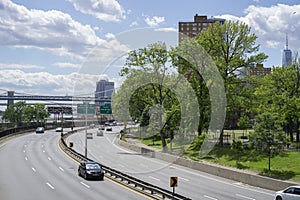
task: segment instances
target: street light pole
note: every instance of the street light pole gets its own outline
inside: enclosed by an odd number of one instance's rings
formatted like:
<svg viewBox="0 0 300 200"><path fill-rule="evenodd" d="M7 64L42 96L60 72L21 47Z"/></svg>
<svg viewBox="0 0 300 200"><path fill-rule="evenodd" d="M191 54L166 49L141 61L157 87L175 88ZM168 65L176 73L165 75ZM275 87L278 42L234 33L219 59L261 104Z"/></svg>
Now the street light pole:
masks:
<svg viewBox="0 0 300 200"><path fill-rule="evenodd" d="M86 108L86 109L85 112L86 110L85 117L85 157L87 157L87 110L88 102L86 102L86 106L85 104Z"/></svg>

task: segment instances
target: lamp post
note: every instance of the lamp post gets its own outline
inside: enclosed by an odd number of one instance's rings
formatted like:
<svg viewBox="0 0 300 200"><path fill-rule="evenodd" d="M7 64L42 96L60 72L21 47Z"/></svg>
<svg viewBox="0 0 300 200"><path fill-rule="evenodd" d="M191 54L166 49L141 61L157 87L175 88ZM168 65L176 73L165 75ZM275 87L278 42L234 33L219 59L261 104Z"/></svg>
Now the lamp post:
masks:
<svg viewBox="0 0 300 200"><path fill-rule="evenodd" d="M88 105L88 102L85 102L86 106L85 104L85 157L87 157L87 113L88 107L87 109Z"/></svg>

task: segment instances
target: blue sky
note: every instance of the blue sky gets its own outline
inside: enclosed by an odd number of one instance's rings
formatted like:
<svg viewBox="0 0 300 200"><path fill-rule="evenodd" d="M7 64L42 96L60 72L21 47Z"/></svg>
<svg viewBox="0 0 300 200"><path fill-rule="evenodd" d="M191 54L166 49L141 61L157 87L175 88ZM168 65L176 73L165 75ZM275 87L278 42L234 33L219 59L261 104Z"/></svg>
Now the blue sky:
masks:
<svg viewBox="0 0 300 200"><path fill-rule="evenodd" d="M147 0L134 1L130 0L6 0L1 0L0 5L0 93L10 89L20 93L62 95L74 93L75 89L77 94L92 93L96 86L96 81L104 77L116 82L117 87L123 80L117 76L124 59L120 58L128 51L156 40L170 40L170 45L175 45L178 25L178 21L192 21L195 14L220 17L230 20L240 20L248 24L253 32L258 36L257 44L261 46L260 50L270 57L264 64L265 67L280 66L282 51L285 45L285 34L289 35L289 47L294 52L299 51L300 41L300 7L299 0L201 0ZM96 58L101 60L101 64L95 62L94 52L98 53Z"/></svg>

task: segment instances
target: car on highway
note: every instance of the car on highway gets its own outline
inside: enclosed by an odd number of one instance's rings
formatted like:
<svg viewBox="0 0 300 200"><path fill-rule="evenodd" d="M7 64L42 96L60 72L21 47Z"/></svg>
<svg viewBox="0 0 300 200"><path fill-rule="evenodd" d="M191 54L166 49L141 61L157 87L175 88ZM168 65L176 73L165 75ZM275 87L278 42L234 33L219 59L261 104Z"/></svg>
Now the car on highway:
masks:
<svg viewBox="0 0 300 200"><path fill-rule="evenodd" d="M112 131L112 127L108 127L107 126L106 131Z"/></svg>
<svg viewBox="0 0 300 200"><path fill-rule="evenodd" d="M275 199L273 200L300 200L300 185L298 186L292 186L286 188L286 189L279 191L278 190L275 194Z"/></svg>
<svg viewBox="0 0 300 200"><path fill-rule="evenodd" d="M103 125L99 125L101 126L97 129L100 130L105 130L105 127Z"/></svg>
<svg viewBox="0 0 300 200"><path fill-rule="evenodd" d="M96 179L103 180L104 178L104 172L102 168L98 163L90 161L86 162L82 162L79 164L78 171L78 176L80 176L87 180L88 179Z"/></svg>
<svg viewBox="0 0 300 200"><path fill-rule="evenodd" d="M36 129L36 133L44 133L44 127L37 127Z"/></svg>
<svg viewBox="0 0 300 200"><path fill-rule="evenodd" d="M103 136L103 131L101 130L97 130L97 136Z"/></svg>
<svg viewBox="0 0 300 200"><path fill-rule="evenodd" d="M57 132L63 132L63 128L62 127L58 127L54 130Z"/></svg>
<svg viewBox="0 0 300 200"><path fill-rule="evenodd" d="M87 140L88 139L93 139L93 133L86 133Z"/></svg>

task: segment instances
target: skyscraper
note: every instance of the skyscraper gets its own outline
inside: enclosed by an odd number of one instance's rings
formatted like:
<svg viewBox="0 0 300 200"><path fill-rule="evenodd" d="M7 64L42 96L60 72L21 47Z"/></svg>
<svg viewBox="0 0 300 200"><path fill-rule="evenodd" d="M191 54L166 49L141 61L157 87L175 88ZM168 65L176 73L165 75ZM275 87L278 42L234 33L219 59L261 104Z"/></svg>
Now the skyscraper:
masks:
<svg viewBox="0 0 300 200"><path fill-rule="evenodd" d="M286 48L283 50L282 63L283 66L291 66L292 62L292 52L288 47L288 36L286 33Z"/></svg>
<svg viewBox="0 0 300 200"><path fill-rule="evenodd" d="M114 91L114 82L111 82L107 80L103 79L99 81L98 81L96 85L95 97L96 99L95 103L96 105L100 105L101 103L98 101L96 100L103 99L111 99L112 95Z"/></svg>

